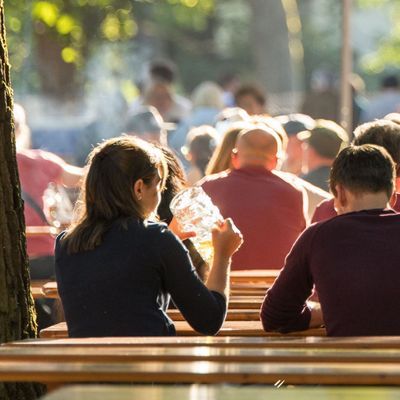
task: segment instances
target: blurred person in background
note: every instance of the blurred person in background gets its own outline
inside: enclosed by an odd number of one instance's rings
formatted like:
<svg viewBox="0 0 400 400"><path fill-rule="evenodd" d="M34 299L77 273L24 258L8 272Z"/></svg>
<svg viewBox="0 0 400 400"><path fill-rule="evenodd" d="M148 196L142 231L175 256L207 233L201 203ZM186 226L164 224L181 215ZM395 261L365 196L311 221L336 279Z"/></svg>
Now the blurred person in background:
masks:
<svg viewBox="0 0 400 400"><path fill-rule="evenodd" d="M291 114L287 115L283 115L275 117L276 120L281 123L288 137L288 145L286 149L286 157L283 163L282 170L283 171L292 173L298 176L302 174L303 156L303 150L302 141L297 138L297 134L303 131L310 130L315 125L315 121L309 116L302 114Z"/></svg>
<svg viewBox="0 0 400 400"><path fill-rule="evenodd" d="M15 104L14 120L17 149L16 155L21 186L21 194L24 201L24 213L27 232L27 250L29 261L31 280L55 280L54 257L54 245L55 241L53 233L54 229L53 224L61 223L51 219L44 201L44 195L50 184L58 184L68 187L78 187L83 173L82 169L66 163L63 159L52 153L37 149L29 149L30 140L29 129L26 123L25 112L21 105ZM40 298L36 303L38 318L38 324L40 329L50 325L54 322L51 316L51 302ZM56 217L58 210L54 210Z"/></svg>
<svg viewBox="0 0 400 400"><path fill-rule="evenodd" d="M232 260L232 269L269 269L280 268L286 255L297 238L306 225L305 203L306 199L303 189L299 186L278 176L273 171L278 163L278 155L282 153L282 143L277 133L267 126L261 125L250 125L239 133L235 147L230 153L233 168L217 174L206 176L199 184L211 198L213 202L220 210L223 216L230 216L242 232L244 239L244 244Z"/></svg>
<svg viewBox="0 0 400 400"><path fill-rule="evenodd" d="M240 85L240 80L237 74L231 72L227 72L220 76L218 83L223 90L223 99L225 107L235 107L235 97L234 95Z"/></svg>
<svg viewBox="0 0 400 400"><path fill-rule="evenodd" d="M129 115L125 124L125 133L129 135L137 136L144 140L166 146L167 144L167 133L168 129L173 129L173 124L164 123L163 118L155 107L149 106L142 106L133 114Z"/></svg>
<svg viewBox="0 0 400 400"><path fill-rule="evenodd" d="M182 152L190 163L190 166L187 172L187 179L189 184L193 185L204 177L206 168L217 145L217 135L215 129L210 126L204 125L190 130L187 139L187 145L183 147Z"/></svg>
<svg viewBox="0 0 400 400"><path fill-rule="evenodd" d="M156 107L166 122L178 123L188 115L191 109L191 102L183 96L177 94L174 87L176 80L176 67L171 61L163 60L157 60L150 63L145 73L145 77L140 84L141 94L130 106L130 114L136 113L138 108L144 105L148 105Z"/></svg>
<svg viewBox="0 0 400 400"><path fill-rule="evenodd" d="M396 172L397 174L395 184L397 195L397 200L392 206L395 211L400 212L400 129L400 125L390 120L379 120L367 123L366 123L359 126L354 132L355 138L352 144L357 145L371 144L381 146L389 153L396 165ZM337 213L334 207L333 199L329 200L325 200L318 205L312 218L312 223L323 221L335 217Z"/></svg>
<svg viewBox="0 0 400 400"><path fill-rule="evenodd" d="M238 122L233 125L225 134L221 142L215 151L206 170L206 175L215 174L233 168L232 162L233 156L232 152L235 147L237 137L242 130L250 127L253 123ZM279 165L274 170L274 174L285 180L287 180L297 187L301 187L305 190L306 197L304 202L304 206L307 211L308 221L312 217L317 206L322 201L332 197L329 193L319 188L291 173L282 171L278 169ZM271 117L265 117L261 116L260 118L252 118L253 121L256 120L275 131L281 140L282 150L282 157L285 157L284 149L287 142L287 136L279 122Z"/></svg>
<svg viewBox="0 0 400 400"><path fill-rule="evenodd" d="M300 176L301 178L326 191L329 191L329 176L331 167L336 156L342 148L348 144L348 136L344 129L334 122L326 120L316 120L315 125L311 130L307 130L299 133L297 137L304 142L304 167L307 172Z"/></svg>
<svg viewBox="0 0 400 400"><path fill-rule="evenodd" d="M300 108L300 112L315 119L324 119L339 122L339 96L336 84L336 78L332 72L324 69L319 69L312 72L310 84L310 91L305 96L302 104Z"/></svg>
<svg viewBox="0 0 400 400"><path fill-rule="evenodd" d="M245 110L239 107L229 107L224 109L216 116L215 128L218 134L219 139L222 139L224 136L226 131L234 124L238 122L243 122L250 121L250 117Z"/></svg>
<svg viewBox="0 0 400 400"><path fill-rule="evenodd" d="M274 118L266 114L260 114L258 115L254 115L250 117L250 122L255 125L264 125L268 128L272 129L278 136L281 142L281 152L278 156L278 163L276 169L281 169L283 160L284 160L287 148L288 142L288 136L281 123Z"/></svg>
<svg viewBox="0 0 400 400"><path fill-rule="evenodd" d="M383 78L381 82L381 92L369 101L361 115L361 122L367 122L372 121L375 119L383 118L387 114L393 112L400 112L400 83L398 77L394 75L388 75Z"/></svg>
<svg viewBox="0 0 400 400"><path fill-rule="evenodd" d="M247 84L240 87L238 89L235 93L235 102L236 106L241 108L245 110L249 115L254 115L265 114L266 112L267 101L266 96L262 90L256 85Z"/></svg>
<svg viewBox="0 0 400 400"><path fill-rule="evenodd" d="M365 97L365 84L363 80L360 75L353 73L350 78L350 82L352 94L352 133L360 123L361 116L367 104L367 101ZM350 139L353 139L352 135Z"/></svg>
<svg viewBox="0 0 400 400"><path fill-rule="evenodd" d="M233 168L232 161L232 152L236 145L236 141L239 134L242 130L249 126L249 124L244 122L236 122L229 127L223 135L222 140L214 151L208 164L205 171L205 175L210 175L225 171Z"/></svg>
<svg viewBox="0 0 400 400"><path fill-rule="evenodd" d="M223 90L215 83L210 81L206 81L197 86L193 92L192 97L192 109L190 113L178 126L175 132L172 133L168 144L180 154L181 148L185 145L188 132L192 129L204 125L209 125L214 126L217 116L224 107L223 98Z"/></svg>
<svg viewBox="0 0 400 400"><path fill-rule="evenodd" d="M301 187L305 191L307 201L304 201L304 205L308 219L307 221L310 220L317 205L323 200L331 197L331 195L326 191L301 178L294 174L288 172L282 171L282 163L287 157L287 150L289 143L288 136L283 126L278 119L264 115L252 116L251 119L254 123L260 123L274 130L280 138L282 145L282 150L279 156L279 161L274 171L275 174L283 179L288 181L297 187Z"/></svg>
<svg viewBox="0 0 400 400"><path fill-rule="evenodd" d="M388 113L384 118L384 120L388 120L394 122L398 124L400 124L400 113Z"/></svg>

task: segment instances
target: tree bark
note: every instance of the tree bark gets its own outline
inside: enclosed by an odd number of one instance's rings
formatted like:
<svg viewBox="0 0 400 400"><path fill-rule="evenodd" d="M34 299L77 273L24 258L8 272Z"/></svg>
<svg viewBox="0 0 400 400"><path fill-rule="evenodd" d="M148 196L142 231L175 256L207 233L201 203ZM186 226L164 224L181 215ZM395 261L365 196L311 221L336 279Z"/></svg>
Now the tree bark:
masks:
<svg viewBox="0 0 400 400"><path fill-rule="evenodd" d="M25 226L16 159L15 141L12 116L13 102L13 94L10 82L10 70L6 42L6 35L4 19L4 1L0 0L0 149L0 279L0 343L28 338L36 337L36 327L34 305L30 289L30 281L28 269L28 260L26 252ZM42 390L42 386L33 384L17 383L1 383L0 388L0 398L6 400L13 400L36 399Z"/></svg>
<svg viewBox="0 0 400 400"><path fill-rule="evenodd" d="M265 0L248 0L252 15L252 19L250 22L250 44L252 48L255 66L256 79L264 85L267 90L272 93L290 92L293 88L293 78L291 57L289 47L289 37L285 13L281 0L275 0L271 1Z"/></svg>

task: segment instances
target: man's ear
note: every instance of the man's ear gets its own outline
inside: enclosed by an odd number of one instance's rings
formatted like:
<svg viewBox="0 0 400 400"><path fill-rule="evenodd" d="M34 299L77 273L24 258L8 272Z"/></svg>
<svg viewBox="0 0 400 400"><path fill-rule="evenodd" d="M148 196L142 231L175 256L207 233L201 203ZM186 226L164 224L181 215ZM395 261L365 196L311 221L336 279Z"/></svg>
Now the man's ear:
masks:
<svg viewBox="0 0 400 400"><path fill-rule="evenodd" d="M389 200L389 204L391 208L395 208L394 207L397 201L397 195L396 191L394 191Z"/></svg>
<svg viewBox="0 0 400 400"><path fill-rule="evenodd" d="M143 187L144 183L142 179L138 179L134 184L134 188L133 186L135 196L138 201L142 200L143 191Z"/></svg>
<svg viewBox="0 0 400 400"><path fill-rule="evenodd" d="M231 153L231 161L233 168L237 168L239 167L238 158L238 153L237 148L234 148Z"/></svg>
<svg viewBox="0 0 400 400"><path fill-rule="evenodd" d="M280 169L280 160L277 156L273 156L268 162L267 169L268 167L268 170Z"/></svg>
<svg viewBox="0 0 400 400"><path fill-rule="evenodd" d="M347 195L346 191L342 185L338 184L336 185L335 186L336 194L334 197L334 207L338 214L341 214L348 203Z"/></svg>
<svg viewBox="0 0 400 400"><path fill-rule="evenodd" d="M396 177L395 182L395 192L399 192L400 190L400 177Z"/></svg>

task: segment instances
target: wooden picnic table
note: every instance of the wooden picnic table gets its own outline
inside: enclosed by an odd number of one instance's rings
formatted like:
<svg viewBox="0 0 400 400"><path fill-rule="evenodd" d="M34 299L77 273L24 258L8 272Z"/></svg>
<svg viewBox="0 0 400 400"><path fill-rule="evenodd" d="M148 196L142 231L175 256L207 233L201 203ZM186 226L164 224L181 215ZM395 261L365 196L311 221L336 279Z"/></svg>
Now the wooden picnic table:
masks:
<svg viewBox="0 0 400 400"><path fill-rule="evenodd" d="M254 299L258 299L260 303L265 295L268 285L262 284L261 286L258 284L239 284L231 286L231 301L236 300L250 301ZM59 298L58 290L57 286L57 282L52 281L50 282L45 282L42 288L42 292L44 293L45 297L52 298Z"/></svg>
<svg viewBox="0 0 400 400"><path fill-rule="evenodd" d="M258 283L258 284L262 283L270 285L274 282L280 271L279 269L261 269L259 270L237 270L231 271L230 276L232 285L238 283Z"/></svg>
<svg viewBox="0 0 400 400"><path fill-rule="evenodd" d="M226 317L226 321L260 321L259 313L259 309L228 309ZM184 317L178 309L170 309L166 311L168 315L173 321L185 321Z"/></svg>
<svg viewBox="0 0 400 400"><path fill-rule="evenodd" d="M49 281L47 280L31 280L31 284L30 285L33 298L37 299L38 298L42 298L46 297L42 289L44 285Z"/></svg>
<svg viewBox="0 0 400 400"><path fill-rule="evenodd" d="M270 362L291 363L317 362L342 363L380 363L400 365L400 349L353 349L319 348L314 349L304 348L237 348L195 346L189 347L160 347L150 345L145 347L131 346L133 347L124 346L118 347L105 345L92 347L75 345L71 346L0 346L0 362L13 362L22 361L27 363L46 362L84 362L115 363L148 362L185 362L200 361L228 363L266 363Z"/></svg>
<svg viewBox="0 0 400 400"><path fill-rule="evenodd" d="M102 347L106 345L109 347L183 347L188 347L199 346L203 347L256 348L305 348L314 349L318 348L325 349L393 349L400 350L400 336L352 337L334 337L312 336L313 330L308 330L309 336L301 336L293 334L289 335L262 336L254 337L230 337L218 336L214 337L206 336L170 337L109 337L75 338L28 339L5 343L0 346L15 347L51 347L68 346L91 347Z"/></svg>
<svg viewBox="0 0 400 400"><path fill-rule="evenodd" d="M55 237L60 233L60 229L52 226L26 226L25 231L26 237L34 237L46 235L51 235Z"/></svg>
<svg viewBox="0 0 400 400"><path fill-rule="evenodd" d="M139 362L119 363L51 361L41 362L9 361L0 361L0 381L21 382L31 381L58 384L77 382L103 382L178 383L227 383L250 384L274 384L281 381L285 384L320 385L400 385L400 369L397 363L365 363L360 362L348 363L313 362L295 363L279 362L257 363L235 363L200 361L160 363L162 362Z"/></svg>
<svg viewBox="0 0 400 400"><path fill-rule="evenodd" d="M251 309L260 310L264 297L265 296L230 296L228 306L229 309L237 309L235 310L244 309Z"/></svg>
<svg viewBox="0 0 400 400"><path fill-rule="evenodd" d="M281 334L272 332L265 332L263 329L260 321L226 321L217 335L220 336L281 336ZM67 325L64 321L44 329L40 331L40 338L68 338L68 332ZM185 321L176 321L174 324L177 332L177 336L196 336L200 335ZM300 332L293 333L293 335L300 336L304 335L311 336L322 336L326 335L325 329L321 328L319 329L312 329Z"/></svg>
<svg viewBox="0 0 400 400"><path fill-rule="evenodd" d="M355 399L370 399L391 400L400 397L400 388L390 387L315 387L311 388L299 387L293 387L287 388L283 386L279 388L256 385L247 386L227 385L200 385L154 385L150 386L140 385L131 386L117 385L80 385L65 387L45 396L42 400L130 400L134 399L139 400L145 399L150 400L160 399L167 400L185 399L196 400L218 399L241 400L245 399L258 400L310 400Z"/></svg>

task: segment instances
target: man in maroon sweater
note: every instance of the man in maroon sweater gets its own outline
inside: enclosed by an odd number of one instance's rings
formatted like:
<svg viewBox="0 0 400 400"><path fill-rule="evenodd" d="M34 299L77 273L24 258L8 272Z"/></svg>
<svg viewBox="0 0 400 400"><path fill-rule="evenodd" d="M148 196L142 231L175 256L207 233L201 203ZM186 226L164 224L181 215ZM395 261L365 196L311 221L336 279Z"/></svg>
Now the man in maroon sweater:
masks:
<svg viewBox="0 0 400 400"><path fill-rule="evenodd" d="M329 336L392 335L400 335L400 303L399 298L400 272L399 268L400 250L398 243L400 235L400 215L389 208L389 203L394 202L395 165L389 154L381 147L373 145L349 146L339 154L333 165L330 178L330 188L335 197L334 202L339 215L329 220L312 225L300 236L286 259L285 265L272 287L268 290L261 309L261 319L265 330L284 332L296 331L319 326L324 323ZM311 294L314 284L319 296L321 308L310 306L306 301Z"/></svg>
<svg viewBox="0 0 400 400"><path fill-rule="evenodd" d="M275 132L265 126L251 125L239 134L235 148L231 156L234 169L206 177L199 183L225 217L231 217L242 233L245 241L242 246L232 259L232 269L273 269L280 268L288 252L297 238L306 226L305 211L307 207L304 190L301 186L296 187L292 178L282 177L273 171L276 167L281 149L281 141Z"/></svg>
<svg viewBox="0 0 400 400"><path fill-rule="evenodd" d="M398 212L400 212L400 133L400 125L392 121L383 119L363 124L356 128L354 132L355 140L352 142L356 145L373 144L384 147L391 156L396 165L396 192L399 193L397 197L397 202L393 205L393 209ZM327 220L337 215L337 214L334 208L333 199L329 199L321 202L316 208L312 217L312 223Z"/></svg>

